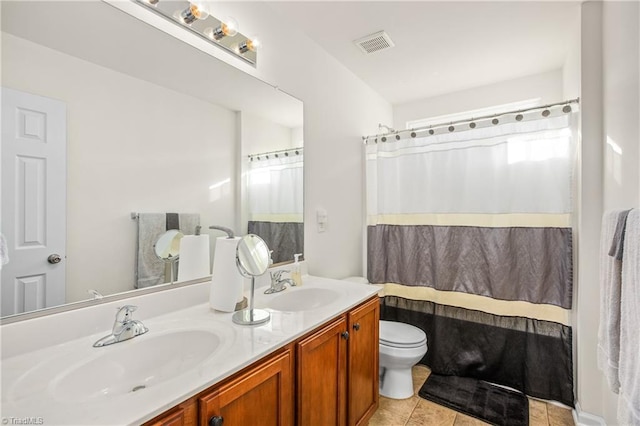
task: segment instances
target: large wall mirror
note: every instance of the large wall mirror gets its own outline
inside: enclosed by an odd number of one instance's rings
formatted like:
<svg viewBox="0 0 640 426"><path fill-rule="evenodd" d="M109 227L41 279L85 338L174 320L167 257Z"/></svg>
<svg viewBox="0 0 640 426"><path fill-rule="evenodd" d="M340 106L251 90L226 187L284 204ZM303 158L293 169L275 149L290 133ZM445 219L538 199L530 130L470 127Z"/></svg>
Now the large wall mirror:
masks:
<svg viewBox="0 0 640 426"><path fill-rule="evenodd" d="M275 262L290 260L302 247L302 169L303 161L302 102L103 2L42 2L2 2L2 161L1 226L9 263L3 261L0 285L3 317L135 290L180 279L180 266L151 256L165 251L153 247L167 230L180 230L179 242L173 232L168 253L200 228L209 241L209 263L213 254L216 238L227 234L208 228L213 224L233 229L237 234L258 233L268 242ZM157 280L144 280L150 271L161 275Z"/></svg>

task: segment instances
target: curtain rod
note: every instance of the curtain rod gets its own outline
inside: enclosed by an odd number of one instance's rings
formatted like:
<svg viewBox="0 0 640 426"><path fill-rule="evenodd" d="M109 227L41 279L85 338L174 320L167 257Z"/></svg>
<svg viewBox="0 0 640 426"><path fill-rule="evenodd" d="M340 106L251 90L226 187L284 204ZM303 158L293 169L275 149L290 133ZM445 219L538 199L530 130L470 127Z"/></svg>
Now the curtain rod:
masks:
<svg viewBox="0 0 640 426"><path fill-rule="evenodd" d="M284 153L288 155L287 153L294 151L296 155L299 155L302 150L303 152L303 147L295 147L297 148L292 148L280 150L271 151L262 153L250 154L246 156L249 158L264 156L267 156L275 153L277 158L277 154Z"/></svg>
<svg viewBox="0 0 640 426"><path fill-rule="evenodd" d="M411 136L415 137L417 132L421 132L447 126L452 127L457 124L486 120L492 118L501 117L506 115L517 114L535 110L545 109L557 106L575 103L579 103L580 97L568 100L554 103L522 109L509 111L501 113L482 116L448 122L402 130L398 130L382 134L365 136L362 137L364 143L366 144L370 138L376 138L380 137L384 139L383 142L385 142L388 135L396 135L396 139L399 139L399 134L404 133L411 132ZM570 109L564 112L570 112ZM454 131L451 128L450 131Z"/></svg>

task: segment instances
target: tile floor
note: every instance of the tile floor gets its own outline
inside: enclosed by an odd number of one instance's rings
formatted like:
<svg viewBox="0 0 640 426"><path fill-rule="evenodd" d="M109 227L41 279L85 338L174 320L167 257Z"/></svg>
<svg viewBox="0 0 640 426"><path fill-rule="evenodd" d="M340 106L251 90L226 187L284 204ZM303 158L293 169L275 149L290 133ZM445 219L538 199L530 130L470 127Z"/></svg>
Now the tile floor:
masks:
<svg viewBox="0 0 640 426"><path fill-rule="evenodd" d="M418 365L413 368L414 396L403 400L396 400L380 397L380 403L378 409L370 421L368 426L480 426L489 424L421 398L416 394L430 373L428 367ZM545 402L529 399L529 414L530 426L574 426L572 415L570 410Z"/></svg>

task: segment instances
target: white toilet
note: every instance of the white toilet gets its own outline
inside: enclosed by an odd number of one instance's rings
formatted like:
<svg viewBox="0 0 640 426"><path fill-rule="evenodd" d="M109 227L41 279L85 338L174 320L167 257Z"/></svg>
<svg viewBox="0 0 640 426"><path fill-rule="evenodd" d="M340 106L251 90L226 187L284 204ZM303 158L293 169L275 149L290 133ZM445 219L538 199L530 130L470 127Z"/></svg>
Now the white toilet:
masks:
<svg viewBox="0 0 640 426"><path fill-rule="evenodd" d="M380 395L394 399L405 399L414 395L411 368L423 358L427 351L427 338L425 333L417 327L404 323L391 321L379 320L379 372L380 376L379 387ZM367 278L353 276L343 279L347 281L368 284Z"/></svg>
<svg viewBox="0 0 640 426"><path fill-rule="evenodd" d="M394 399L403 399L414 396L411 368L420 361L427 352L427 337L423 330L409 324L390 321L380 320L379 341L380 395Z"/></svg>

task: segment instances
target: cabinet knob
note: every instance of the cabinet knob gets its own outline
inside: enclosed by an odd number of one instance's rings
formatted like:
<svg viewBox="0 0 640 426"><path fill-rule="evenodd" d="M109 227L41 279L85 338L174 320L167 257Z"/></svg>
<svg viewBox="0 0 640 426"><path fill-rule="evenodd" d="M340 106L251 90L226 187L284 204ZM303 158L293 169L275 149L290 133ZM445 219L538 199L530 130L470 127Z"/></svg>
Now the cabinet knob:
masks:
<svg viewBox="0 0 640 426"><path fill-rule="evenodd" d="M356 323L354 324L353 325L353 329L357 331L359 331L360 327L360 323Z"/></svg>
<svg viewBox="0 0 640 426"><path fill-rule="evenodd" d="M214 416L209 419L208 426L223 426L224 420L222 416Z"/></svg>
<svg viewBox="0 0 640 426"><path fill-rule="evenodd" d="M341 333L341 337L346 340L350 339L349 338L349 334L348 331L345 331Z"/></svg>

